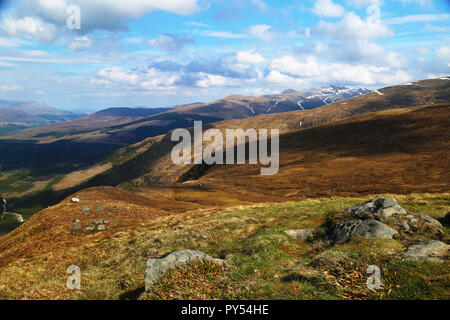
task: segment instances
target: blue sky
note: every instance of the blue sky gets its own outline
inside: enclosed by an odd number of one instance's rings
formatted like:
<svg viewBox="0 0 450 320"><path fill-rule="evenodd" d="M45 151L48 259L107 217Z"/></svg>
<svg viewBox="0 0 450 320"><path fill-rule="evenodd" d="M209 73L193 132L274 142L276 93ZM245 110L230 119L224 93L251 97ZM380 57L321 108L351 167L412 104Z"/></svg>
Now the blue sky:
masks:
<svg viewBox="0 0 450 320"><path fill-rule="evenodd" d="M0 2L0 99L37 100L62 109L92 111L113 106L139 106L156 107L211 100L232 94L257 95L279 92L288 88L299 89L331 84L378 88L420 79L446 76L450 74L450 0L444 0L163 0L19 0ZM67 27L67 8L74 5L80 8L81 29L73 31Z"/></svg>

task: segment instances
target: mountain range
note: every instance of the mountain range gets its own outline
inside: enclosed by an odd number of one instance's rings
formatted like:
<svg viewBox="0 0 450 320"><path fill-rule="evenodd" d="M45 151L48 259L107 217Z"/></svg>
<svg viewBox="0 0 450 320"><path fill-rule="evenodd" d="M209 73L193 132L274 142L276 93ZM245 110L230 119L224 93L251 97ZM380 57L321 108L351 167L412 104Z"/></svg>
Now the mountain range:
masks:
<svg viewBox="0 0 450 320"><path fill-rule="evenodd" d="M170 108L111 108L100 111L93 114L62 123L25 130L8 135L8 139L35 139L41 142L49 143L63 139L81 142L90 142L111 143L123 145L135 143L149 137L160 135L176 128L186 128L192 126L194 120L201 120L205 123L234 119L242 119L263 114L270 114L300 110L312 109L345 99L369 93L369 89L331 86L300 91L288 90L280 94L256 97L246 96L231 96L206 103L201 102L177 106Z"/></svg>
<svg viewBox="0 0 450 320"><path fill-rule="evenodd" d="M43 103L34 101L22 101L0 100L0 134L6 134L23 129L33 127L38 127L56 123L69 121L81 116L83 114L79 114L61 110L51 107Z"/></svg>

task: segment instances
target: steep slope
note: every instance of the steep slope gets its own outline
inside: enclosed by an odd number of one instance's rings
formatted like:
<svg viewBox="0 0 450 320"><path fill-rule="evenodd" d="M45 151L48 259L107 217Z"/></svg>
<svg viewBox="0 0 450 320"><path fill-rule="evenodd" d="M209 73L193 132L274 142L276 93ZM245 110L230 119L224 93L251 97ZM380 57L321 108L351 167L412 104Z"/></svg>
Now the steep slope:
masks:
<svg viewBox="0 0 450 320"><path fill-rule="evenodd" d="M319 124L377 111L443 103L450 101L450 81L439 79L421 81L411 85L403 85L385 88L379 91L321 107L313 110L299 111L268 115L262 115L245 119L213 123L209 126L224 130L228 128L241 128L245 130L251 128L260 128L279 129L281 133L293 132ZM115 165L112 169L93 180L94 185L108 184L115 185L131 180L136 180L135 182L140 184L151 183L165 183L178 181L182 174L188 170L192 165L173 166L170 159L170 152L176 143L171 141L171 133L163 136L147 139L137 144L118 151L111 158Z"/></svg>

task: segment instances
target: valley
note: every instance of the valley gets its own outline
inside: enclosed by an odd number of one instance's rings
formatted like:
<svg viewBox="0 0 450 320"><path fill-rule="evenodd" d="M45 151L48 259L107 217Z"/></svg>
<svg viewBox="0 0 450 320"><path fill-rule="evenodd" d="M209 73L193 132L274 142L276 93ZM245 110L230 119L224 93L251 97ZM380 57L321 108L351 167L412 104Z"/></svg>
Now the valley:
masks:
<svg viewBox="0 0 450 320"><path fill-rule="evenodd" d="M300 110L226 120L201 113L191 113L192 104L182 112L176 109L113 126L116 134L159 120L173 119L172 124L192 130L189 125L193 120L206 119L203 129L216 128L223 132L228 128L280 129L280 166L277 175L260 175L261 165L214 165L188 163L175 166L170 159L172 149L177 142L171 140L171 126L140 141L87 143L92 132L80 134L77 139L66 139L45 143L34 151L32 142L22 140L30 152L21 155L19 146L4 163L14 168L14 159L23 158L22 170L6 170L0 180L1 190L7 190L9 210L22 213L26 223L20 224L10 218L1 224L4 235L0 239L0 270L4 276L0 281L0 297L8 299L377 299L440 299L448 297L448 254L439 254L439 263L430 258L424 262L402 259L411 245L428 241L448 242L450 131L450 85L448 79L432 79L383 89L309 110ZM396 235L389 238L354 237L342 244L333 243L330 236L336 223L354 221L347 208L380 196L395 198L407 216L380 218ZM197 250L225 261L224 265L199 261L180 266L163 275L149 291L144 288L145 261L150 257L157 258L175 250ZM365 267L375 264L383 269L383 287L379 291L366 288ZM65 289L67 265L79 265L82 271L82 290L71 291ZM289 229L314 230L310 237L300 240L289 236ZM3 151L20 140L6 140Z"/></svg>

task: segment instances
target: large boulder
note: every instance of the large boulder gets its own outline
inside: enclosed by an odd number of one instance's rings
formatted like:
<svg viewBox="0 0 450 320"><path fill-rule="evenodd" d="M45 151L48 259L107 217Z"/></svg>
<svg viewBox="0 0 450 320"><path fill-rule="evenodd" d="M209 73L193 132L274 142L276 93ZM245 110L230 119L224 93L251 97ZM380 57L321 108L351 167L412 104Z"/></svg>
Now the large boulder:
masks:
<svg viewBox="0 0 450 320"><path fill-rule="evenodd" d="M213 258L206 254L198 251L190 250L182 250L173 252L160 259L148 259L146 265L145 286L145 290L149 291L152 285L168 270L194 260L198 260L211 261L222 265L226 262L221 259L217 259Z"/></svg>
<svg viewBox="0 0 450 320"><path fill-rule="evenodd" d="M297 229L295 230L285 230L284 232L289 236L297 240L305 241L308 237L314 233L315 229Z"/></svg>
<svg viewBox="0 0 450 320"><path fill-rule="evenodd" d="M398 233L398 232L385 224L373 219L367 220L357 220L347 221L335 224L332 230L331 236L331 240L336 244L340 244L345 242L351 238L357 236L367 238L392 239L394 235Z"/></svg>
<svg viewBox="0 0 450 320"><path fill-rule="evenodd" d="M441 262L441 260L437 258L446 255L448 255L448 251L450 246L440 241L436 240L427 240L429 241L424 241L414 245L410 246L407 251L403 254L402 259L405 260L410 259L418 261L423 261L427 260L428 261Z"/></svg>
<svg viewBox="0 0 450 320"><path fill-rule="evenodd" d="M406 210L401 207L394 198L377 197L366 202L366 203L349 208L348 212L352 214L356 217L363 219L379 219L383 218L386 219L394 215L405 215L407 214Z"/></svg>

